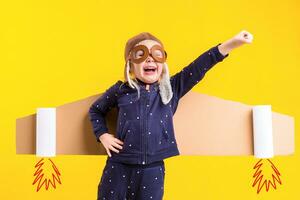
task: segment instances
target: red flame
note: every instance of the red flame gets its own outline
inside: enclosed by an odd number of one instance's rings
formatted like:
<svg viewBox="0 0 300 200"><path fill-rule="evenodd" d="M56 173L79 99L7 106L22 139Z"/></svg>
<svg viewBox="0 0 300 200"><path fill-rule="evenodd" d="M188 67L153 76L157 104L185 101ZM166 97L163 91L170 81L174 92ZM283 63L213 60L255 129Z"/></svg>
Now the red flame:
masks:
<svg viewBox="0 0 300 200"><path fill-rule="evenodd" d="M54 171L53 173L52 171L52 181L51 178L44 177L44 175L43 168L41 168L44 164L44 162L41 162L45 159L43 157L42 159L38 161L38 162L35 166L35 168L37 168L35 173L34 174L36 177L33 183L31 184L33 185L38 182L37 189L36 191L37 193L44 184L47 191L48 189L50 184L54 187L52 188L56 188L56 180L60 185L61 183L61 181L59 177L61 175L58 169L55 165L53 161L49 158L47 159L52 163L52 167Z"/></svg>
<svg viewBox="0 0 300 200"><path fill-rule="evenodd" d="M274 175L272 172L272 178L271 180L263 179L264 175L263 176L263 171L261 168L265 163L262 162L263 159L260 159L255 165L252 169L256 169L255 174L254 172L253 178L255 178L254 183L253 181L252 187L255 187L256 184L258 184L257 187L257 195L261 190L265 185L265 187L267 192L268 192L270 185L275 189L276 189L276 182L280 183L278 184L282 184L282 183L279 176L281 175L280 173L273 163L268 159L267 159L271 165L272 170L273 168Z"/></svg>

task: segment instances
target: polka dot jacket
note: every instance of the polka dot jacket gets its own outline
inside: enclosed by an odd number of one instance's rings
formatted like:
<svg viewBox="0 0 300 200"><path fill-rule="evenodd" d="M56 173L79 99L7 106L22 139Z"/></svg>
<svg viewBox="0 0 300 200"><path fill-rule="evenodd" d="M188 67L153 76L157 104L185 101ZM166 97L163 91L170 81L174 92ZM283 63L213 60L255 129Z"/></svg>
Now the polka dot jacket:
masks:
<svg viewBox="0 0 300 200"><path fill-rule="evenodd" d="M100 142L99 138L103 133L107 133L108 129L106 125L105 118L107 112L114 107L117 107L118 113L118 117L116 131L116 137L124 142L123 147L118 154L111 150L112 157L108 158L112 160L130 164L147 164L173 156L179 155L179 151L177 145L174 132L173 121L173 116L176 111L179 99L185 95L189 91L204 77L205 73L217 63L229 55L227 53L224 57L219 51L217 47L220 43L202 54L191 63L176 74L170 77L173 94L171 101L166 105L162 103L159 91L159 82L152 83L147 91L145 85L142 81L139 81L140 89L140 98L138 98L137 90L129 87L127 83L123 84L123 82L119 80L102 94L91 106L89 110L89 118L92 124L94 133L98 142Z"/></svg>

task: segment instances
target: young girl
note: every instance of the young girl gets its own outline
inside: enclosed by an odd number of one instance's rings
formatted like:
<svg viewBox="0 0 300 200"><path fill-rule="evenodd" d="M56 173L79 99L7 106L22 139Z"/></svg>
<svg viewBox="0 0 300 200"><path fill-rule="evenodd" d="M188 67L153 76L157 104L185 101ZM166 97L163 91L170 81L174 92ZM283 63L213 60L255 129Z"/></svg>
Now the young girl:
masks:
<svg viewBox="0 0 300 200"><path fill-rule="evenodd" d="M146 199L153 200L161 200L164 193L164 182L165 172L164 159L173 156L179 155L173 127L173 116L176 111L179 99L189 91L204 77L205 73L217 63L221 61L228 56L230 51L246 43L251 43L253 37L248 31L242 31L232 38L211 48L202 54L181 71L170 77L166 62L167 54L161 41L153 35L147 32L141 33L129 39L126 44L125 51L125 59L126 63L124 73L125 81L118 81L108 89L107 89L103 95L92 104L89 111L89 115L97 141L102 143L107 152L108 156L98 188L98 199L104 200L116 200L133 199L142 200ZM113 107L117 107L118 113L117 127L115 136L109 133L105 120L106 113Z"/></svg>

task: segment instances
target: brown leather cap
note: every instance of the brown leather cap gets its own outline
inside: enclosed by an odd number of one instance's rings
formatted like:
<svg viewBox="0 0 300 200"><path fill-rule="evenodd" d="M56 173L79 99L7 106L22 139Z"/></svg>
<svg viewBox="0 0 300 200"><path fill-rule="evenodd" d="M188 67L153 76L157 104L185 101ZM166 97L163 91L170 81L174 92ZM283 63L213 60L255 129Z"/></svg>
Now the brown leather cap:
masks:
<svg viewBox="0 0 300 200"><path fill-rule="evenodd" d="M164 48L164 47L161 41L153 35L148 32L143 32L139 34L134 36L127 41L125 48L125 53L124 55L126 63L129 57L129 53L134 46L141 41L146 40L148 39L157 41L160 45Z"/></svg>

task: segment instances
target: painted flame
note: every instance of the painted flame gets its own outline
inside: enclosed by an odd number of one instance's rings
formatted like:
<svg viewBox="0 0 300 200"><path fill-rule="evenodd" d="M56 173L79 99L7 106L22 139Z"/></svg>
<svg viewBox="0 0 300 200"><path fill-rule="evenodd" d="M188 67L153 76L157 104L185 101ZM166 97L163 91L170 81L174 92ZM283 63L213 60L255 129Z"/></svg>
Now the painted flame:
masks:
<svg viewBox="0 0 300 200"><path fill-rule="evenodd" d="M271 166L271 168L273 171L271 175L271 180L264 178L263 169L263 165L266 165L265 160L261 159L254 165L253 169L257 169L256 170L253 176L254 180L252 187L255 187L257 184L257 195L261 190L264 186L265 186L267 193L271 185L275 190L276 188L276 183L282 184L280 177L281 175L279 171L272 162L268 159L267 160ZM269 166L268 164L267 166Z"/></svg>
<svg viewBox="0 0 300 200"><path fill-rule="evenodd" d="M56 188L56 183L57 181L60 185L61 184L60 175L61 175L58 169L54 163L49 157L47 161L47 162L50 161L52 165L51 176L53 177L47 178L49 177L44 177L45 175L46 174L42 171L45 170L41 167L44 165L44 162L41 162L45 159L43 158L39 160L35 166L35 168L37 168L34 174L35 178L32 184L33 185L37 183L36 193L37 192L42 188L43 184L44 186L47 191L50 185L51 184L53 188Z"/></svg>

